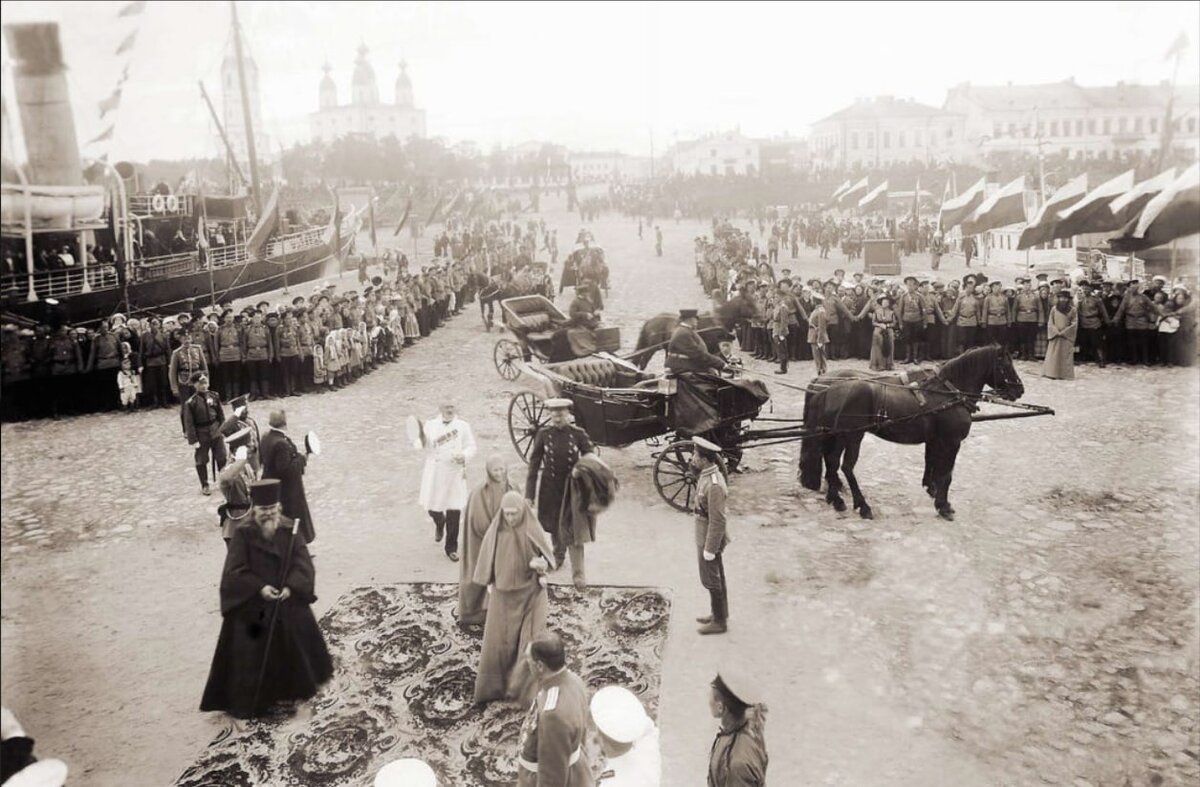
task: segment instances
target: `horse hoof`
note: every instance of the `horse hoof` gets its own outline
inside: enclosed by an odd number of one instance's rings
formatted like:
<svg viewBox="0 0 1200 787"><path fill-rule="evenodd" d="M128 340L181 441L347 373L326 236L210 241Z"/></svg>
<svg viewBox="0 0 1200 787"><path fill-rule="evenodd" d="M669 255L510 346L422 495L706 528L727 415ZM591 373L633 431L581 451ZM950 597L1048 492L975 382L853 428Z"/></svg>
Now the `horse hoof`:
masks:
<svg viewBox="0 0 1200 787"><path fill-rule="evenodd" d="M926 485L925 490L931 498L935 497L935 488L931 485Z"/></svg>
<svg viewBox="0 0 1200 787"><path fill-rule="evenodd" d="M870 520L873 519L873 512L871 508L867 506L863 506L859 511L861 518Z"/></svg>
<svg viewBox="0 0 1200 787"><path fill-rule="evenodd" d="M938 516L947 521L954 521L955 518L953 510L940 510Z"/></svg>
<svg viewBox="0 0 1200 787"><path fill-rule="evenodd" d="M846 506L844 502L840 499L836 499L831 502L835 510L835 511L840 513L846 511Z"/></svg>

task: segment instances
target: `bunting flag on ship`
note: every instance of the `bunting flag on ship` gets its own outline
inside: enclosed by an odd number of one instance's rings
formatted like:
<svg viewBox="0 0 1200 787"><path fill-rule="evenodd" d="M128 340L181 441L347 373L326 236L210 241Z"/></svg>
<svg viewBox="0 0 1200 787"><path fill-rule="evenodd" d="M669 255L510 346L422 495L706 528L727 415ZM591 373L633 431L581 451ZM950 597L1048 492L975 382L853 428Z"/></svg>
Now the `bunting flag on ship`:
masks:
<svg viewBox="0 0 1200 787"><path fill-rule="evenodd" d="M887 197L888 181L886 180L858 201L858 207L860 211L865 212L878 211L885 210L887 206Z"/></svg>
<svg viewBox="0 0 1200 787"><path fill-rule="evenodd" d="M1120 236L1110 239L1110 247L1120 252L1131 252L1168 244L1177 239L1200 233L1200 164L1194 164L1156 196L1148 201L1138 217L1127 224Z"/></svg>
<svg viewBox="0 0 1200 787"><path fill-rule="evenodd" d="M1112 231L1119 229L1121 225L1117 222L1109 207L1109 203L1134 187L1134 171L1131 169L1095 188L1082 199L1066 210L1060 212L1058 221L1053 233L1055 239L1066 238L1081 234Z"/></svg>
<svg viewBox="0 0 1200 787"><path fill-rule="evenodd" d="M110 94L98 103L99 116L102 121L111 113L117 113L120 107L124 86L130 76L130 61L140 30L140 20L135 20L145 12L146 4L144 0L126 3L117 13L117 20L134 19L134 27L126 32L115 50L115 56L124 58L124 63L119 76ZM115 131L115 121L86 144L91 145L113 139ZM101 157L107 157L107 151Z"/></svg>
<svg viewBox="0 0 1200 787"><path fill-rule="evenodd" d="M961 194L944 202L939 216L940 228L943 233L960 224L974 213L984 200L986 184L986 178L981 179Z"/></svg>
<svg viewBox="0 0 1200 787"><path fill-rule="evenodd" d="M976 234L1026 221L1027 217L1025 207L1025 176L1022 175L1004 186L992 196L983 201L972 215L963 221L963 231L967 234Z"/></svg>
<svg viewBox="0 0 1200 787"><path fill-rule="evenodd" d="M1058 214L1083 199L1087 192L1087 174L1085 173L1070 181L1054 193L1041 207L1022 232L1017 246L1018 250L1024 250L1051 241L1054 237L1053 233L1058 221Z"/></svg>

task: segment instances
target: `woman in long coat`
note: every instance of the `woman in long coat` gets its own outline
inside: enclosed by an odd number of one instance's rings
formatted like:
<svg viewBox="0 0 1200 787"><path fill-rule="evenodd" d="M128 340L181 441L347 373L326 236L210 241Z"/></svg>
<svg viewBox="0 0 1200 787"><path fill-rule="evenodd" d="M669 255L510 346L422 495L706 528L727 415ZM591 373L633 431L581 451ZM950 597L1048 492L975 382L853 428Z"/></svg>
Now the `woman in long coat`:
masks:
<svg viewBox="0 0 1200 787"><path fill-rule="evenodd" d="M891 371L894 367L894 348L896 331L899 326L898 317L891 308L892 298L886 294L882 294L866 306L856 319L864 319L868 317L873 328L869 368L874 371Z"/></svg>
<svg viewBox="0 0 1200 787"><path fill-rule="evenodd" d="M229 545L220 585L222 626L200 708L204 711L225 711L239 719L260 715L276 702L309 699L332 674L332 661L310 605L315 602L315 570L303 538L294 537L292 521L279 514L279 481L269 480L251 484L252 522L235 530Z"/></svg>
<svg viewBox="0 0 1200 787"><path fill-rule="evenodd" d="M459 625L478 625L483 623L486 609L486 587L475 583L474 578L483 539L491 523L499 513L501 500L504 494L511 490L507 468L501 456L495 454L488 457L486 464L487 476L483 483L473 489L466 505L461 544L460 581L458 603Z"/></svg>
<svg viewBox="0 0 1200 787"><path fill-rule="evenodd" d="M1078 324L1077 312L1072 301L1072 296L1069 290L1062 290L1057 295L1055 308L1051 309L1047 324L1047 345L1043 369L1043 376L1054 379L1074 379L1074 353Z"/></svg>
<svg viewBox="0 0 1200 787"><path fill-rule="evenodd" d="M475 583L490 588L480 663L474 690L474 702L479 703L502 699L528 704L534 696L536 685L524 655L527 646L546 629L547 603L545 576L554 566L553 549L528 502L516 491L508 491L502 498L499 512L493 519L482 541L474 577Z"/></svg>

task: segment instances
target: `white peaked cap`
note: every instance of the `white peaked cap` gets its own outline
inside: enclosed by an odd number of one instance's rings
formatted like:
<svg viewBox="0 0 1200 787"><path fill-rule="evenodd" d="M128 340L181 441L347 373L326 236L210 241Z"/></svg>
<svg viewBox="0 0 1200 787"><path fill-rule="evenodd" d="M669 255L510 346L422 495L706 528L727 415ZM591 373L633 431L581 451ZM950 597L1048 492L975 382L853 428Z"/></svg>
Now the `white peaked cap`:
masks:
<svg viewBox="0 0 1200 787"><path fill-rule="evenodd" d="M437 781L435 773L431 767L421 760L413 758L402 758L389 763L378 772L374 780L374 787L437 787Z"/></svg>
<svg viewBox="0 0 1200 787"><path fill-rule="evenodd" d="M591 713L598 729L608 738L618 743L633 743L645 735L651 723L641 703L635 695L627 689L617 686L606 686L595 693L590 704Z"/></svg>

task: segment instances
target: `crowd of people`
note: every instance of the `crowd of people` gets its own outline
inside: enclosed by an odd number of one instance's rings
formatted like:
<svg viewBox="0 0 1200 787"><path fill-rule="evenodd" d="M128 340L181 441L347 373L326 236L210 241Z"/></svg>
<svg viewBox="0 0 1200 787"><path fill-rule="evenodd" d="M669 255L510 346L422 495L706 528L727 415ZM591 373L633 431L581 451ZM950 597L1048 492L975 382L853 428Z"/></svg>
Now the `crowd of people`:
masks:
<svg viewBox="0 0 1200 787"><path fill-rule="evenodd" d="M748 300L757 316L738 328L739 346L755 358L777 361L783 374L789 361L816 360L818 374L824 370L824 359L866 359L873 370L891 370L898 359L910 363L951 358L969 348L995 341L1023 360L1045 359L1054 308L1064 294L1078 324L1077 355L1085 362L1189 367L1196 360L1196 305L1189 288L1181 282L1170 283L1163 276L1125 282L1093 277L1076 282L1046 274L1018 277L1008 283L993 279L981 271L958 278L876 277L835 269L830 277L802 280L781 263L770 264L777 254L759 252L749 232L714 221L714 240L697 238L697 273L716 306L734 297ZM786 228L771 238L785 238Z"/></svg>

